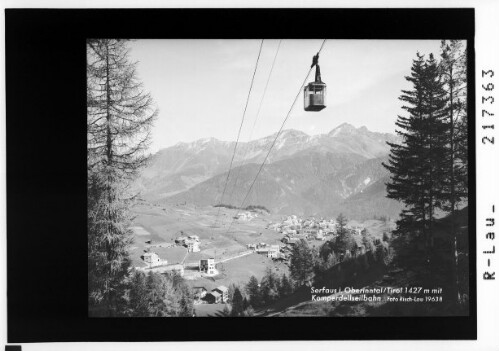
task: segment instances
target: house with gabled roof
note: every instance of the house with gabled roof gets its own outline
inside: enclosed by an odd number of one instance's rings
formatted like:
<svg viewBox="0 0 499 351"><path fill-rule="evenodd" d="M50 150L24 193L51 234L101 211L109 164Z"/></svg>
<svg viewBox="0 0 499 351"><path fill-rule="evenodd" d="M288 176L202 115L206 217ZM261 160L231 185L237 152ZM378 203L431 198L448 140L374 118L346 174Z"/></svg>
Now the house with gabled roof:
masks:
<svg viewBox="0 0 499 351"><path fill-rule="evenodd" d="M218 286L217 288L213 289L211 293L213 294L218 292L220 294L221 298L221 302L224 303L228 301L228 288L224 286Z"/></svg>
<svg viewBox="0 0 499 351"><path fill-rule="evenodd" d="M146 252L142 257L144 262L150 267L161 266L159 265L167 264L167 261L165 260L161 260L159 256L154 252Z"/></svg>

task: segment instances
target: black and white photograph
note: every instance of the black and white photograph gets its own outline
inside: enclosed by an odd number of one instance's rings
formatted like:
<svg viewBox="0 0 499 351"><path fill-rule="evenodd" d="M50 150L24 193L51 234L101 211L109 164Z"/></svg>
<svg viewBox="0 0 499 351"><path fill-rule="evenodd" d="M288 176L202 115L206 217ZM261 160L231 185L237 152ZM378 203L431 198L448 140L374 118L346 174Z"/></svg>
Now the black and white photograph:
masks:
<svg viewBox="0 0 499 351"><path fill-rule="evenodd" d="M469 265L467 40L386 40L286 39L131 40L87 39L88 277L88 312L90 317L272 317L467 316L469 312Z"/></svg>
<svg viewBox="0 0 499 351"><path fill-rule="evenodd" d="M314 0L309 6L295 0L227 3L221 0L203 4L193 1L165 4L124 0L109 6L90 0L80 7L18 5L5 0L5 65L4 76L5 115L4 152L0 152L0 182L5 182L5 222L1 216L0 232L5 232L5 270L0 269L0 312L7 322L0 334L7 350L136 350L245 350L254 348L284 350L361 350L374 347L386 351L413 350L492 350L499 342L496 325L498 302L496 224L499 202L497 150L498 6L488 1L466 0L453 4L436 0L406 1L402 4Z"/></svg>

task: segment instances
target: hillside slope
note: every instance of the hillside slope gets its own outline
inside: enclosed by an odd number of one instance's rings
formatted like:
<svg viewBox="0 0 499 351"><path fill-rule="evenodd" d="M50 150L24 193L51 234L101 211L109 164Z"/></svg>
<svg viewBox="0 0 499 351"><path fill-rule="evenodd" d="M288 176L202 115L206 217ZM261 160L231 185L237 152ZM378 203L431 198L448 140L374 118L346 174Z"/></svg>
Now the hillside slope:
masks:
<svg viewBox="0 0 499 351"><path fill-rule="evenodd" d="M256 204L262 205L276 213L286 214L330 216L342 212L351 218L364 219L382 215L396 217L400 209L399 203L385 197L384 181L387 176L386 170L381 166L381 159L367 159L355 154L337 154L310 151L299 153L295 156L265 166L255 183L244 205ZM227 174L221 174L199 184L186 191L161 200L165 203L193 203L204 206L221 203L240 206L259 169L259 164L250 164L234 169L229 180L225 196L221 199L223 188Z"/></svg>

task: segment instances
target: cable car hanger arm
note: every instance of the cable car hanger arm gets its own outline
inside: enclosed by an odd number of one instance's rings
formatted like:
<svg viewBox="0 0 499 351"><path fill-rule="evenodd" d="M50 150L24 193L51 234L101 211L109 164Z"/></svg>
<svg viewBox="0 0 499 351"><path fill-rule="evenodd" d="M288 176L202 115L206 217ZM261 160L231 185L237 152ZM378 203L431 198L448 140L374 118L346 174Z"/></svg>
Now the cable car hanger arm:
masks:
<svg viewBox="0 0 499 351"><path fill-rule="evenodd" d="M322 83L320 71L320 67L318 62L319 58L319 51L317 54L313 56L311 67L312 69L315 65L316 67L315 78L315 82L320 83Z"/></svg>

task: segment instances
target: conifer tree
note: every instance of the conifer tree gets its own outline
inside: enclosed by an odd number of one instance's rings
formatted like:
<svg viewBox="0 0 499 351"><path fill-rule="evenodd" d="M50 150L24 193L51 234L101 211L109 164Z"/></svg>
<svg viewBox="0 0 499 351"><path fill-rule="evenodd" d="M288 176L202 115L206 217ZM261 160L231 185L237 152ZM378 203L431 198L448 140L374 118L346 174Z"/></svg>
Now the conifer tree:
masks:
<svg viewBox="0 0 499 351"><path fill-rule="evenodd" d="M232 297L232 303L231 316L233 316L238 317L243 315L244 309L243 302L243 298L241 293L238 287L236 287L234 291L234 293Z"/></svg>
<svg viewBox="0 0 499 351"><path fill-rule="evenodd" d="M336 219L337 225L337 234L340 236L345 234L346 230L346 225L348 221L348 220L341 212Z"/></svg>
<svg viewBox="0 0 499 351"><path fill-rule="evenodd" d="M88 190L88 271L89 307L91 311L95 308L104 308L109 315L117 315L121 301L124 295L124 280L128 273L130 262L128 256L128 248L131 242L130 219L129 209L131 196L129 190L129 183L147 159L146 150L148 146L150 127L157 113L152 104L152 97L142 91L142 86L136 75L136 63L130 62L126 40L110 39L87 40L87 168Z"/></svg>
<svg viewBox="0 0 499 351"><path fill-rule="evenodd" d="M291 294L293 289L291 283L288 278L286 274L283 274L281 278L280 289L279 294L281 298L282 298Z"/></svg>
<svg viewBox="0 0 499 351"><path fill-rule="evenodd" d="M249 309L247 308L251 306L250 305L248 298L245 296L243 300L243 309L245 310Z"/></svg>
<svg viewBox="0 0 499 351"><path fill-rule="evenodd" d="M410 117L398 116L396 124L398 128L396 132L403 140L402 144L388 143L391 148L388 163L382 163L391 173L390 181L387 185L387 197L403 201L407 206L401 213L401 219L397 222L399 230L415 230L424 228L427 218L424 204L422 200L423 196L420 186L423 180L415 178L421 178L419 168L422 164L423 136L420 131L423 118L424 57L418 54L412 65L411 75L405 78L413 84L414 91L403 91L403 95L399 99L409 104L403 107L408 113Z"/></svg>
<svg viewBox="0 0 499 351"><path fill-rule="evenodd" d="M381 262L379 263L384 263L387 256L386 248L381 241L375 246L375 255L376 261Z"/></svg>
<svg viewBox="0 0 499 351"><path fill-rule="evenodd" d="M314 251L311 249L306 241L302 239L297 243L294 246L291 252L290 269L290 273L293 280L299 284L303 284L311 279L313 275L313 271L315 263Z"/></svg>
<svg viewBox="0 0 499 351"><path fill-rule="evenodd" d="M462 199L467 197L468 189L468 174L467 170L468 166L467 143L468 138L466 105L467 101L466 80L466 51L462 42L457 40L442 40L441 45L441 62L439 67L443 80L446 93L447 103L447 119L446 119L448 138L448 149L446 163L448 171L447 179L448 183L446 188L447 198L445 209L449 211L453 220L450 221L449 231L452 238L452 251L454 256L453 272L456 290L455 295L458 302L460 301L459 280L459 273L456 229L454 225L455 212L459 203Z"/></svg>
<svg viewBox="0 0 499 351"><path fill-rule="evenodd" d="M279 282L278 278L274 272L271 268L267 268L265 275L262 279L260 288L262 303L267 304L271 303L278 298L279 286Z"/></svg>
<svg viewBox="0 0 499 351"><path fill-rule="evenodd" d="M446 95L436 59L431 53L425 63L425 84L424 88L425 97L424 110L426 117L424 120L423 131L426 137L427 141L425 145L426 157L426 161L425 168L426 174L424 186L426 192L428 207L429 230L431 231L433 227L435 218L435 209L443 209L448 198L445 192L445 187L448 182L448 143L447 126L445 122L446 114Z"/></svg>
<svg viewBox="0 0 499 351"><path fill-rule="evenodd" d="M249 281L247 285L246 286L246 291L249 297L250 303L253 307L259 307L261 304L261 297L259 284L257 279L255 276L251 276Z"/></svg>
<svg viewBox="0 0 499 351"><path fill-rule="evenodd" d="M449 183L446 189L448 196L448 206L447 210L453 214L456 209L456 205L460 202L461 198L467 196L467 150L463 153L461 149L467 149L467 131L464 131L464 136L460 129L463 125L467 125L466 102L467 102L466 79L466 51L461 41L455 40L443 40L441 43L441 61L439 67L443 82L447 101L445 121L447 126L448 144L448 177Z"/></svg>
<svg viewBox="0 0 499 351"><path fill-rule="evenodd" d="M148 316L148 303L147 294L146 277L143 272L135 272L131 278L129 293L129 306L126 314L130 316Z"/></svg>
<svg viewBox="0 0 499 351"><path fill-rule="evenodd" d="M419 238L424 242L426 254L425 261L429 264L433 243L431 232L435 218L435 209L441 207L445 199L443 189L445 182L445 166L444 162L446 149L445 126L444 120L445 114L445 93L438 69L437 63L432 54L426 61L423 55L417 54L411 69L411 75L405 78L412 83L412 90L404 90L400 98L405 103L403 108L409 116L398 116L396 124L398 128L396 132L403 139L401 144L389 143L391 150L388 163L382 163L391 173L390 181L387 185L388 197L404 202L405 206L397 223L396 233L400 235L412 235Z"/></svg>
<svg viewBox="0 0 499 351"><path fill-rule="evenodd" d="M169 275L165 275L151 271L146 275L142 272L135 271L131 276L128 283L128 303L124 315L136 317L192 317L194 313L192 296L188 288L185 283Z"/></svg>
<svg viewBox="0 0 499 351"><path fill-rule="evenodd" d="M226 303L222 312L222 317L229 317L231 314L231 312L227 304Z"/></svg>
<svg viewBox="0 0 499 351"><path fill-rule="evenodd" d="M335 249L339 252L342 252L346 250L350 250L353 243L352 238L350 231L346 226L348 220L341 212L336 219L337 223L337 233Z"/></svg>
<svg viewBox="0 0 499 351"><path fill-rule="evenodd" d="M192 317L194 314L194 298L191 290L185 283L182 277L178 276L181 280L179 284L174 283L175 291L175 295L180 297L179 307L179 311L178 316L185 317Z"/></svg>
<svg viewBox="0 0 499 351"><path fill-rule="evenodd" d="M157 317L164 316L164 312L166 308L165 302L163 298L163 290L165 281L163 280L161 276L150 271L146 279L147 292L148 304L148 310L149 316Z"/></svg>
<svg viewBox="0 0 499 351"><path fill-rule="evenodd" d="M255 313L254 309L251 305L245 310L244 315L247 317L253 317Z"/></svg>

